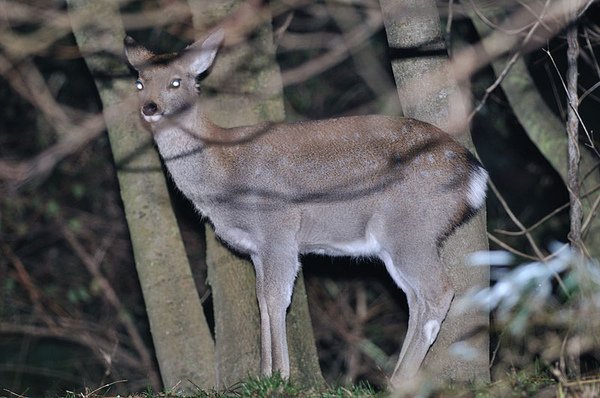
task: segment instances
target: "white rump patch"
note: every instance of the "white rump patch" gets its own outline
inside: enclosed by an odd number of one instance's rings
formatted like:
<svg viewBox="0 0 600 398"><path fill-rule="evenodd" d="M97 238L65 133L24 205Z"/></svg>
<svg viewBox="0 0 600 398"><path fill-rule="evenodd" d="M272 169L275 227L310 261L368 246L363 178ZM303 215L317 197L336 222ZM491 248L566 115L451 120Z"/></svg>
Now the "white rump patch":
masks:
<svg viewBox="0 0 600 398"><path fill-rule="evenodd" d="M470 207L474 209L478 209L482 207L485 201L486 195L488 175L487 171L481 167L477 166L477 169L471 174L468 189L467 196L467 200Z"/></svg>
<svg viewBox="0 0 600 398"><path fill-rule="evenodd" d="M432 344L435 340L439 332L440 328L440 324L438 321L434 320L430 320L425 323L424 329L424 333L427 340L428 344Z"/></svg>

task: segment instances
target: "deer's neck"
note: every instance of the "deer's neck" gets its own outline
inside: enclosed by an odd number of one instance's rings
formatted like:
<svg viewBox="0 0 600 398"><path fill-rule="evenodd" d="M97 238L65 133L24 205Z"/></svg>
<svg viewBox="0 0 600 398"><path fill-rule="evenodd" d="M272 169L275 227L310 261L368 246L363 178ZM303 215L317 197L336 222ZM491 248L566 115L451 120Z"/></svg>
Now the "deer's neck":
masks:
<svg viewBox="0 0 600 398"><path fill-rule="evenodd" d="M209 121L203 114L192 107L172 118L166 118L153 127L154 137L160 152L167 165L170 160L187 157L185 155L192 155L200 153L205 146L205 142L210 141L218 127Z"/></svg>
<svg viewBox="0 0 600 398"><path fill-rule="evenodd" d="M214 140L214 136L219 136L221 129L215 125L204 115L192 108L180 114L175 118L162 120L153 126L154 138L163 159L168 170L179 189L199 207L204 200L203 193L212 190L211 181L215 180L214 175L215 169L211 154L213 146L207 144Z"/></svg>

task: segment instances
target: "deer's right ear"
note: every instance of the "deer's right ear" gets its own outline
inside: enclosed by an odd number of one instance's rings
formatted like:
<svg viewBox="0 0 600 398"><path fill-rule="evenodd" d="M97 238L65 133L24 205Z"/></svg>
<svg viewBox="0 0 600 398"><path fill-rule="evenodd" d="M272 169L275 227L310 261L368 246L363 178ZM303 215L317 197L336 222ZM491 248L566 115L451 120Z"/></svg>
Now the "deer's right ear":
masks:
<svg viewBox="0 0 600 398"><path fill-rule="evenodd" d="M138 43L130 36L126 36L124 40L124 45L126 58L133 68L139 71L143 66L147 64L150 59L154 56L154 54Z"/></svg>
<svg viewBox="0 0 600 398"><path fill-rule="evenodd" d="M213 63L219 48L224 38L225 32L223 27L212 32L204 41L199 41L188 46L185 50L186 58L190 59L190 68L192 73L197 76L208 70Z"/></svg>

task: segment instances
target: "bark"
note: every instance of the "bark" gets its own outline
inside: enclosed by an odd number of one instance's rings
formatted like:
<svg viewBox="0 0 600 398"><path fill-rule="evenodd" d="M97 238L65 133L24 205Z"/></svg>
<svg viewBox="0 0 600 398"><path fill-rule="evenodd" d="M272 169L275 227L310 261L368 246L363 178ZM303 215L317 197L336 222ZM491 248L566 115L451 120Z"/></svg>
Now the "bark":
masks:
<svg viewBox="0 0 600 398"><path fill-rule="evenodd" d="M255 287L255 274L250 262L234 255L216 239L209 226L207 232L207 254L208 278L212 289L214 306L217 368L217 379L220 386L231 385L250 375L258 375L260 368L260 322ZM238 45L222 48L210 75L204 81L204 85L210 87L215 93L206 104L209 116L217 124L224 127L255 124L264 120L281 121L285 115L282 97L282 86L279 68L275 62L270 21L266 21L257 28L255 35ZM303 385L318 384L323 382L318 360L302 275L297 280L287 318L287 330L292 378ZM194 23L198 38L226 16L239 11L240 0L223 0L207 2L190 0ZM252 1L244 4L252 6ZM247 15L238 20L246 20Z"/></svg>
<svg viewBox="0 0 600 398"><path fill-rule="evenodd" d="M193 391L196 385L206 389L214 386L215 377L214 362L214 346L192 276L176 220L172 210L165 179L157 153L151 143L151 135L141 129L133 86L134 77L130 76L124 61L105 54L122 54L122 43L125 33L119 17L119 3L107 0L90 1L78 0L68 0L70 10L85 11L88 18L79 21L73 27L77 43L95 80L103 105L110 143L115 162L137 270L145 302L158 363L164 387L169 389L177 385L177 390ZM156 380L152 386L159 388L160 381Z"/></svg>
<svg viewBox="0 0 600 398"><path fill-rule="evenodd" d="M451 126L461 125L451 121L463 119L466 115L466 106L463 102L456 82L449 74L444 84L427 78L428 71L440 70L448 60L440 28L440 22L435 2L430 0L380 0L388 40L392 53L398 56L391 62L404 115L426 121L446 130ZM449 237L442 250L442 260L447 268L447 272L456 292L455 298L446 319L443 323L439 335L425 359L424 368L432 379L445 380L468 380L482 382L489 381L489 339L488 335L489 319L487 315L476 311L459 312L455 305L468 289L486 287L489 283L489 267L474 268L467 265L465 257L475 250L487 250L485 209ZM469 355L451 355L451 346L458 342L465 342L470 346ZM469 132L448 131L473 150ZM425 88L423 92L436 94L425 97L407 89L416 81ZM438 84L433 90L427 86Z"/></svg>
<svg viewBox="0 0 600 398"><path fill-rule="evenodd" d="M529 137L548 161L561 176L566 186L568 179L568 142L564 124L547 105L537 89L523 59L519 59L515 63L506 77L502 81L501 86L508 100L515 115ZM598 161L591 152L584 147L580 151L579 177L583 214L583 218L587 219L593 209L593 204L599 194L595 191L600 185L600 174L597 169ZM585 247L591 257L600 258L600 218L593 214L591 221L583 236ZM483 37L491 33L491 29L476 16L471 15L471 19L480 36ZM498 61L491 64L495 72L498 76L505 67L505 61ZM488 17L492 16L494 9L481 7L480 11Z"/></svg>
<svg viewBox="0 0 600 398"><path fill-rule="evenodd" d="M575 23L567 30L567 40L568 46L567 53L568 69L567 74L568 116L567 124L568 144L568 186L570 201L570 227L569 238L575 250L580 251L582 248L582 238L581 234L582 220L582 211L580 199L580 188L578 172L580 159L578 126L579 128L578 111L578 96L577 91L579 46L577 35L577 24Z"/></svg>
<svg viewBox="0 0 600 398"><path fill-rule="evenodd" d="M582 208L580 197L579 165L580 161L579 135L578 130L579 126L578 113L579 100L577 91L579 50L577 22L573 22L567 31L567 62L568 66L567 75L568 117L566 126L568 138L568 186L570 202L570 226L569 239L578 259L582 259L583 250L582 233ZM576 337L569 342L571 347L567 357L569 374L573 377L580 377L580 361L581 351L579 338Z"/></svg>

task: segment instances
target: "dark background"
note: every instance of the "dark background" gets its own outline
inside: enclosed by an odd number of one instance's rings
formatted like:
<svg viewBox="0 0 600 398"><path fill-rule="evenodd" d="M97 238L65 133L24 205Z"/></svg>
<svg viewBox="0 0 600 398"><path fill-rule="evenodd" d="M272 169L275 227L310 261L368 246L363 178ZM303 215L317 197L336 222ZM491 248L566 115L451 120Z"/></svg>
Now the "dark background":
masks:
<svg viewBox="0 0 600 398"><path fill-rule="evenodd" d="M141 368L125 360L107 362L111 349L127 354L132 351L131 338L118 323L116 309L106 303L102 290L60 232L62 224L77 231L83 246L96 258L102 258L102 272L119 296L123 310L134 320L150 351L152 344L133 259L108 139L105 134L63 161L48 176L17 188L3 181L0 192L0 387L30 396L62 394L100 386L107 380L129 380L114 386L113 392L144 390L148 381ZM305 256L303 262L314 328L324 375L329 382L348 383L366 380L380 387L385 382L382 364L396 353L406 326L406 306L402 292L396 288L379 263L363 260ZM569 200L563 182L525 134L500 89L496 90L473 120L471 131L479 156L517 217L528 226ZM289 120L326 118L332 116L380 112L378 98L363 81L352 58L348 58L336 66L302 83L284 88L286 110ZM28 159L57 140L57 133L50 129L37 109L12 90L6 76L0 76L0 159ZM34 59L58 101L90 112L102 109L94 84L82 59L76 55L74 38L68 35L55 45L66 56L40 55ZM539 49L525 56L538 88L554 111L564 119L565 97L557 74L566 75L565 39L561 34L546 45L558 65L558 71L551 65L548 55ZM204 282L203 225L187 201L171 187L183 234L206 311L210 315L210 293ZM329 17L297 9L288 31L295 33L340 31ZM568 211L563 211L534 231L534 237L545 249L551 241L567 241ZM495 196L490 194L487 204L488 230L515 228ZM314 57L318 50L288 50L280 48L277 59L282 69L288 69ZM600 122L598 97L593 93L581 104L580 113L589 130L596 131ZM381 30L367 43L377 54L375 61L386 67L388 81L393 82L385 34ZM451 43L476 42L479 38L467 18L454 19ZM580 93L600 80L589 53L580 59ZM477 101L495 78L490 68L484 68L471 79L473 98ZM156 46L184 45L170 33L160 30L146 32ZM590 29L593 45L598 46L598 27L585 15L579 23ZM530 251L524 238L506 239L516 249ZM65 5L56 0L46 5L65 10ZM24 24L11 27L16 31L36 28ZM599 11L594 4L586 15Z"/></svg>

